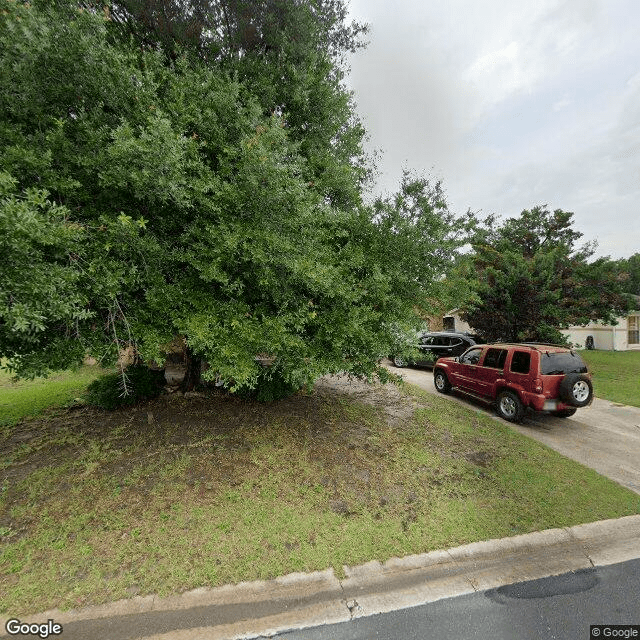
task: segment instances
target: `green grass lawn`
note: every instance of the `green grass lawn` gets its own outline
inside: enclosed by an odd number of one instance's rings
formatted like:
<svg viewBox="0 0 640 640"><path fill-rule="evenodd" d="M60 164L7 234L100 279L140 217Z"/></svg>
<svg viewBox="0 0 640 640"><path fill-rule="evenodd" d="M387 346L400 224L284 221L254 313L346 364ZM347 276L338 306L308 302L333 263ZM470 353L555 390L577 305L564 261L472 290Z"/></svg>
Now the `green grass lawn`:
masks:
<svg viewBox="0 0 640 640"><path fill-rule="evenodd" d="M593 377L595 396L615 402L640 407L640 351L616 351L582 350L580 354L588 365Z"/></svg>
<svg viewBox="0 0 640 640"><path fill-rule="evenodd" d="M11 377L6 371L0 371L0 427L13 426L24 416L34 416L51 407L63 406L73 401L86 387L93 380L105 371L96 366L83 366L77 370L54 373L48 378L41 378L12 382Z"/></svg>
<svg viewBox="0 0 640 640"><path fill-rule="evenodd" d="M193 588L269 578L295 571L310 571L356 564L539 530L640 513L640 496L479 412L413 388L349 392L317 387L311 395L302 394L270 404L247 403L219 392L193 398L165 396L136 407L109 413L83 407L22 421L0 440L0 613L16 616L58 607L76 607L153 593L167 595Z"/></svg>

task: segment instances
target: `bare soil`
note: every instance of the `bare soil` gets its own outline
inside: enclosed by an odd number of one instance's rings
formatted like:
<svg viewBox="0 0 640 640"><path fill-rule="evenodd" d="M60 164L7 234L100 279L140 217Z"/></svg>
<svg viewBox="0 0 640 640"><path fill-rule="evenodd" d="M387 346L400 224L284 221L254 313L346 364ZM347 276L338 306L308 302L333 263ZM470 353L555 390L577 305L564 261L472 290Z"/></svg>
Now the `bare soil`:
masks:
<svg viewBox="0 0 640 640"><path fill-rule="evenodd" d="M96 476L124 476L142 464L157 459L158 467L185 452L196 457L200 455L211 464L189 467L187 484L234 485L241 483L250 464L250 451L255 445L255 432L270 433L277 424L292 438L307 446L310 458L319 457L351 477L348 481L369 485L373 471L363 467L362 450L369 451L372 463L384 451L376 451L366 442L369 432L366 423L345 413L344 401L355 400L371 407L376 421L383 417L388 426L400 428L410 421L419 402L405 395L394 385L373 385L354 379L328 375L319 380L310 394L301 392L288 398L270 403L242 400L216 388L197 393L174 393L130 407L109 411L83 406L53 411L21 421L0 444L0 461L5 505L24 491L15 491L33 472L45 467L54 467L83 459L89 443L104 443L104 449L88 472ZM0 514L0 526L24 531L24 524L11 519L5 509ZM137 488L142 493L153 487L156 479L148 476L145 483ZM65 492L67 483L51 486L51 491ZM336 500L336 511L341 512L340 500Z"/></svg>

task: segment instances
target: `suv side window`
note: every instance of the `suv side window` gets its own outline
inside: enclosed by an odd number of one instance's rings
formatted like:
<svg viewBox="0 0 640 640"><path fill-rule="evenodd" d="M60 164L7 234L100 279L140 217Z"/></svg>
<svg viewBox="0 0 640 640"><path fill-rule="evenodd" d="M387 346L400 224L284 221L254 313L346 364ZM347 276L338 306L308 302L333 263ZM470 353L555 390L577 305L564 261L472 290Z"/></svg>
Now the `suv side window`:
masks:
<svg viewBox="0 0 640 640"><path fill-rule="evenodd" d="M512 358L510 370L515 373L527 374L530 370L531 356L530 352L514 351Z"/></svg>
<svg viewBox="0 0 640 640"><path fill-rule="evenodd" d="M490 348L487 352L484 359L483 366L493 368L502 369L505 363L507 354L507 350L505 349Z"/></svg>
<svg viewBox="0 0 640 640"><path fill-rule="evenodd" d="M478 364L482 350L482 348L477 348L473 349L466 351L464 355L460 357L460 363L474 365Z"/></svg>

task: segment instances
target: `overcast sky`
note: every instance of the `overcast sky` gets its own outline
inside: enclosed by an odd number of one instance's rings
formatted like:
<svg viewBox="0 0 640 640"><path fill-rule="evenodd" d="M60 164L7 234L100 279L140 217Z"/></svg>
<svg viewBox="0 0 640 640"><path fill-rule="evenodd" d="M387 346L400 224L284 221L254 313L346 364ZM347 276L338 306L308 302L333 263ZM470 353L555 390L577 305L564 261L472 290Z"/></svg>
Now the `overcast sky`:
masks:
<svg viewBox="0 0 640 640"><path fill-rule="evenodd" d="M599 243L597 254L620 258L640 251L640 1L634 0L398 0L350 0L351 18L371 24L368 48L351 57L349 84L354 91L359 113L371 138L368 147L382 150L377 191L381 193L396 191L403 166L442 180L451 209L461 214L470 208L482 214L497 213L509 218L538 204L574 212L575 229Z"/></svg>

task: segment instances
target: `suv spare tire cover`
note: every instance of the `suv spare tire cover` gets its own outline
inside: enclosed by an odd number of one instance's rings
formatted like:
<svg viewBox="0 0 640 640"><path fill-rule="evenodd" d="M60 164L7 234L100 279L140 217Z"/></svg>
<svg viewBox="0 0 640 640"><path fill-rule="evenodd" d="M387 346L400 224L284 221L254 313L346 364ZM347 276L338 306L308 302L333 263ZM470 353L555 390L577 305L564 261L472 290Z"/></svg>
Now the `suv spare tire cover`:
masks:
<svg viewBox="0 0 640 640"><path fill-rule="evenodd" d="M587 376L583 374L573 373L568 373L560 384L559 392L560 398L566 403L578 407L583 407L587 405L592 401L593 391L591 382ZM574 385L580 381L586 383L588 390L588 395L583 399L577 399L573 393Z"/></svg>

